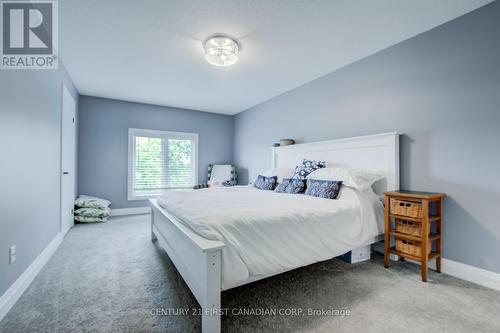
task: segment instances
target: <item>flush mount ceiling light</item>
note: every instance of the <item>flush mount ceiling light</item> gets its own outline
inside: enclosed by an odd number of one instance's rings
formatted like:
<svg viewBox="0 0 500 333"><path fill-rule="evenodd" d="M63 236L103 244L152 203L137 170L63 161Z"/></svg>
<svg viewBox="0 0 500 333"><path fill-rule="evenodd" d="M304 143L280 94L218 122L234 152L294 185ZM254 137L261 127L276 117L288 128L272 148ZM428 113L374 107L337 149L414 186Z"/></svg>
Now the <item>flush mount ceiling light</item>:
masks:
<svg viewBox="0 0 500 333"><path fill-rule="evenodd" d="M237 62L238 58L238 54L240 50L240 45L238 41L230 37L223 35L216 35L208 38L203 42L203 46L205 51L205 57L208 62L213 65L218 66L228 66L232 65Z"/></svg>

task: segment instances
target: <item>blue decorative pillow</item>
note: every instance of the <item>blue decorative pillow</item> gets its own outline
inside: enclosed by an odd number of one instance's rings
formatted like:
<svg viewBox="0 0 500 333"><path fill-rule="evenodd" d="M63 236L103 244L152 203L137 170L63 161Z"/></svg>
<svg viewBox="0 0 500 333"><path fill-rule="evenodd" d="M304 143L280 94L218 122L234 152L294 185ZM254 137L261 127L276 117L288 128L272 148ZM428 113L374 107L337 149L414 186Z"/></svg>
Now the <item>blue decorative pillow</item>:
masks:
<svg viewBox="0 0 500 333"><path fill-rule="evenodd" d="M302 163L296 166L292 179L306 179L307 176L314 171L318 169L323 168L327 165L325 161L315 161L304 159L303 159Z"/></svg>
<svg viewBox="0 0 500 333"><path fill-rule="evenodd" d="M300 179L296 179L284 178L282 182L276 187L275 192L282 193L296 194L304 192L306 187L305 180Z"/></svg>
<svg viewBox="0 0 500 333"><path fill-rule="evenodd" d="M268 177L262 176L264 175L259 175L256 180L254 184L255 187L262 190L274 190L277 184L277 176Z"/></svg>
<svg viewBox="0 0 500 333"><path fill-rule="evenodd" d="M323 180L309 179L307 181L307 187L305 192L305 196L306 195L323 198L332 199L337 199L342 183L342 181Z"/></svg>

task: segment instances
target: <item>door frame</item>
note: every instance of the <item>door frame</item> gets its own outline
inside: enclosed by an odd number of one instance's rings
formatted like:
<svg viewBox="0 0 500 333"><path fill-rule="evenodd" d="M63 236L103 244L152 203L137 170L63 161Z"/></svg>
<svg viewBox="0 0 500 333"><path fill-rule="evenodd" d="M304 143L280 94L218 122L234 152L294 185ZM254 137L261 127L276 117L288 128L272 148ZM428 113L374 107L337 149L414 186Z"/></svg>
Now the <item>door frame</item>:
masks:
<svg viewBox="0 0 500 333"><path fill-rule="evenodd" d="M60 187L59 210L59 217L60 221L59 226L59 231L62 235L64 237L67 232L71 229L71 227L64 232L63 225L63 214L62 210L63 190L63 139L64 113L64 91L66 90L73 101L75 106L75 130L74 134L75 138L74 142L75 142L74 150L75 156L75 163L73 175L73 180L75 183L75 196L77 191L76 185L77 163L77 107L76 100L72 94L70 89L68 88L69 84L64 81L61 82L60 95L60 160L59 175Z"/></svg>

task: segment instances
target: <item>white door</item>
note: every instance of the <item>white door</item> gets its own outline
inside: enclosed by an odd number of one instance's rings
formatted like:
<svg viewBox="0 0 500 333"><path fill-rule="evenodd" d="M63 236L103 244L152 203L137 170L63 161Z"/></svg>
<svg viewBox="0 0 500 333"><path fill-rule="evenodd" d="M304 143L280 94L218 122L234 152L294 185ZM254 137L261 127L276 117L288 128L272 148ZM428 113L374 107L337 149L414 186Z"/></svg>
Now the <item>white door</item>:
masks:
<svg viewBox="0 0 500 333"><path fill-rule="evenodd" d="M61 231L64 236L74 224L73 214L74 200L76 195L75 190L76 150L76 127L75 120L76 106L75 101L67 88L63 84L62 93L62 107L61 160Z"/></svg>

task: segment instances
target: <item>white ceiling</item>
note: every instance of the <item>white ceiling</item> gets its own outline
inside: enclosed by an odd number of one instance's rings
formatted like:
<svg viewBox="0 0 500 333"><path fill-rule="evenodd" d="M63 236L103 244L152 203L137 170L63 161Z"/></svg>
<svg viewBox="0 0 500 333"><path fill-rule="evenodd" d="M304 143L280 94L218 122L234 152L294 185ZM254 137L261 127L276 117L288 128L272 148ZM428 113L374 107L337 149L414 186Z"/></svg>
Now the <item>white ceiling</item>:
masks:
<svg viewBox="0 0 500 333"><path fill-rule="evenodd" d="M328 0L322 1L262 0L60 0L60 53L63 61L81 94L227 114L235 114L337 69L448 21L486 4L492 0ZM243 46L239 61L231 67L214 67L205 61L201 42L208 36L215 33L226 33L238 38Z"/></svg>

